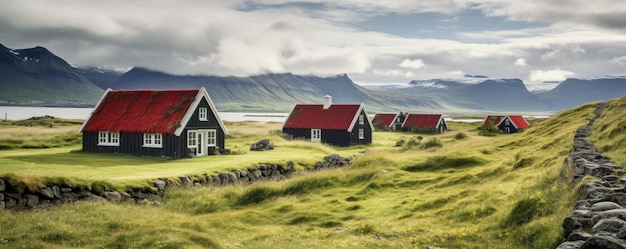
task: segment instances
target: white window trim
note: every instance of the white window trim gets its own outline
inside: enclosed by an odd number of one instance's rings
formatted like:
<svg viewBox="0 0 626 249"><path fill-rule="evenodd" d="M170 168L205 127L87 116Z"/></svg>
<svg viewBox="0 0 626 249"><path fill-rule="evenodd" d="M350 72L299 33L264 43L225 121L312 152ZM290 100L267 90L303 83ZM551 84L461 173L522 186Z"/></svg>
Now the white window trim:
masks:
<svg viewBox="0 0 626 249"><path fill-rule="evenodd" d="M363 139L365 138L364 133L364 129L359 129L358 132L359 132L358 136L359 134L359 139Z"/></svg>
<svg viewBox="0 0 626 249"><path fill-rule="evenodd" d="M190 130L188 131L187 132L187 147L190 148L197 148L197 131L195 130ZM193 141L193 144L190 142Z"/></svg>
<svg viewBox="0 0 626 249"><path fill-rule="evenodd" d="M199 107L199 120L202 121L208 121L208 109L205 107Z"/></svg>
<svg viewBox="0 0 626 249"><path fill-rule="evenodd" d="M163 144L163 138L162 134L158 133L145 133L147 134L143 134L143 138L144 144L143 142L143 147L156 148L162 148Z"/></svg>
<svg viewBox="0 0 626 249"><path fill-rule="evenodd" d="M311 129L311 141L321 141L321 129Z"/></svg>
<svg viewBox="0 0 626 249"><path fill-rule="evenodd" d="M207 147L214 147L216 146L217 138L217 134L215 129L209 129L211 130L207 130L206 140L207 142Z"/></svg>
<svg viewBox="0 0 626 249"><path fill-rule="evenodd" d="M98 145L101 146L119 146L120 136L119 132L114 132L100 131L102 132L98 132Z"/></svg>
<svg viewBox="0 0 626 249"><path fill-rule="evenodd" d="M363 125L364 123L364 116L365 115L361 114L359 116L359 124Z"/></svg>

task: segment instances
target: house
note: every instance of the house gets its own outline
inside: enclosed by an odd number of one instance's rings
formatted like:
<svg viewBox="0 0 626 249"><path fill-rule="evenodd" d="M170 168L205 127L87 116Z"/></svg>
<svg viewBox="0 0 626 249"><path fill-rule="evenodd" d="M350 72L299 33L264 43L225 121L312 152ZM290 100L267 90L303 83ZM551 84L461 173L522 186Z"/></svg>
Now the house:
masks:
<svg viewBox="0 0 626 249"><path fill-rule="evenodd" d="M114 90L108 89L104 94L80 129L83 134L83 151L88 152L116 153L177 158L192 156L202 156L216 154L219 149L224 149L224 138L229 133L219 116L213 103L207 92L204 88L189 90Z"/></svg>
<svg viewBox="0 0 626 249"><path fill-rule="evenodd" d="M428 133L437 134L442 133L448 129L447 124L442 114L408 114L404 121L402 125L402 131L410 131L418 133Z"/></svg>
<svg viewBox="0 0 626 249"><path fill-rule="evenodd" d="M402 123L403 123L406 117L406 113L402 112L398 113L400 114L386 113L377 113L374 117L372 121L372 123L376 129L389 130L397 131L401 130Z"/></svg>
<svg viewBox="0 0 626 249"><path fill-rule="evenodd" d="M339 146L348 146L356 144L370 144L372 141L372 136L373 126L363 104L332 104L332 98L327 95L323 104L296 104L288 116L282 127L283 133L290 135L292 139L302 139Z"/></svg>
<svg viewBox="0 0 626 249"><path fill-rule="evenodd" d="M492 123L497 127L500 132L508 134L509 133L515 133L523 130L529 127L529 123L527 121L523 116L519 115L505 115L501 116L495 115L490 115L485 118L483 125L489 125L487 124Z"/></svg>

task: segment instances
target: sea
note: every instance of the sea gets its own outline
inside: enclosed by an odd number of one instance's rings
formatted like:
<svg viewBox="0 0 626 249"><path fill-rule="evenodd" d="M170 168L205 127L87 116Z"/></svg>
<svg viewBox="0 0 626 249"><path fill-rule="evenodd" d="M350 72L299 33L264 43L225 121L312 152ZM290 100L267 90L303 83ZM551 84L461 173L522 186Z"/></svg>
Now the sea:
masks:
<svg viewBox="0 0 626 249"><path fill-rule="evenodd" d="M0 106L0 119L5 120L19 120L28 119L32 117L49 116L67 119L87 119L94 108L57 107L48 107L4 106ZM271 122L284 122L288 114L289 113L272 113L250 112L218 112L218 114L223 121L229 121L233 122L244 121Z"/></svg>

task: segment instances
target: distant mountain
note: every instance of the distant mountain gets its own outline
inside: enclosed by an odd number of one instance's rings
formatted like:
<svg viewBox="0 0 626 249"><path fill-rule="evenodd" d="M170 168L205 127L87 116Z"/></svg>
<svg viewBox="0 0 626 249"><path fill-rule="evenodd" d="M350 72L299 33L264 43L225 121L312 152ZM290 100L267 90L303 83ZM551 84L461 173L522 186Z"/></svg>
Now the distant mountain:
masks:
<svg viewBox="0 0 626 249"><path fill-rule="evenodd" d="M51 105L74 105L91 104L102 95L103 90L98 87L88 80L85 76L62 59L53 54L43 47L38 47L26 49L10 49L0 44L0 101L11 103L33 103Z"/></svg>
<svg viewBox="0 0 626 249"><path fill-rule="evenodd" d="M543 92L537 94L540 99L552 110L562 110L571 108L585 103L599 101L606 101L610 99L620 97L626 95L626 77L607 77L605 78L583 79L568 79L561 83L556 87L551 90Z"/></svg>
<svg viewBox="0 0 626 249"><path fill-rule="evenodd" d="M111 87L110 84L118 80L122 75L129 70L107 67L97 67L93 66L91 67L77 68L86 78L92 82L97 86L102 89L106 89Z"/></svg>
<svg viewBox="0 0 626 249"><path fill-rule="evenodd" d="M369 88L375 90L398 93L410 94L417 97L426 96L430 97L440 103L445 103L460 109L473 110L479 112L547 112L549 110L536 95L529 92L520 79L491 79L484 76L473 76L460 79L446 79L416 80L412 81L407 85L383 86L374 86Z"/></svg>
<svg viewBox="0 0 626 249"><path fill-rule="evenodd" d="M444 110L449 108L445 105L439 104L428 97L416 98L406 95L389 93L369 90L357 85L345 75L331 77L301 76L290 74L268 74L245 77L191 76L185 76L173 75L141 68L134 68L109 85L114 89L155 89L194 88L205 87L218 108L225 110L244 110L289 111L295 103L322 103L324 95L333 95L333 103L365 103L368 109L372 111L393 110Z"/></svg>

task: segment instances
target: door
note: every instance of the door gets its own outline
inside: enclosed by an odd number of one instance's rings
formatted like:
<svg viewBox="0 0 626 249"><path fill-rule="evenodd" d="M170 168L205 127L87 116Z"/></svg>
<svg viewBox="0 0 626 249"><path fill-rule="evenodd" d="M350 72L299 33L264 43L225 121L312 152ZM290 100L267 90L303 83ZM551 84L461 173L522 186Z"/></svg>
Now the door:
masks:
<svg viewBox="0 0 626 249"><path fill-rule="evenodd" d="M206 132L198 131L197 134L197 143L196 156L201 156L206 155L206 147L205 136Z"/></svg>
<svg viewBox="0 0 626 249"><path fill-rule="evenodd" d="M321 129L311 129L311 141L314 142L320 142L321 140Z"/></svg>

